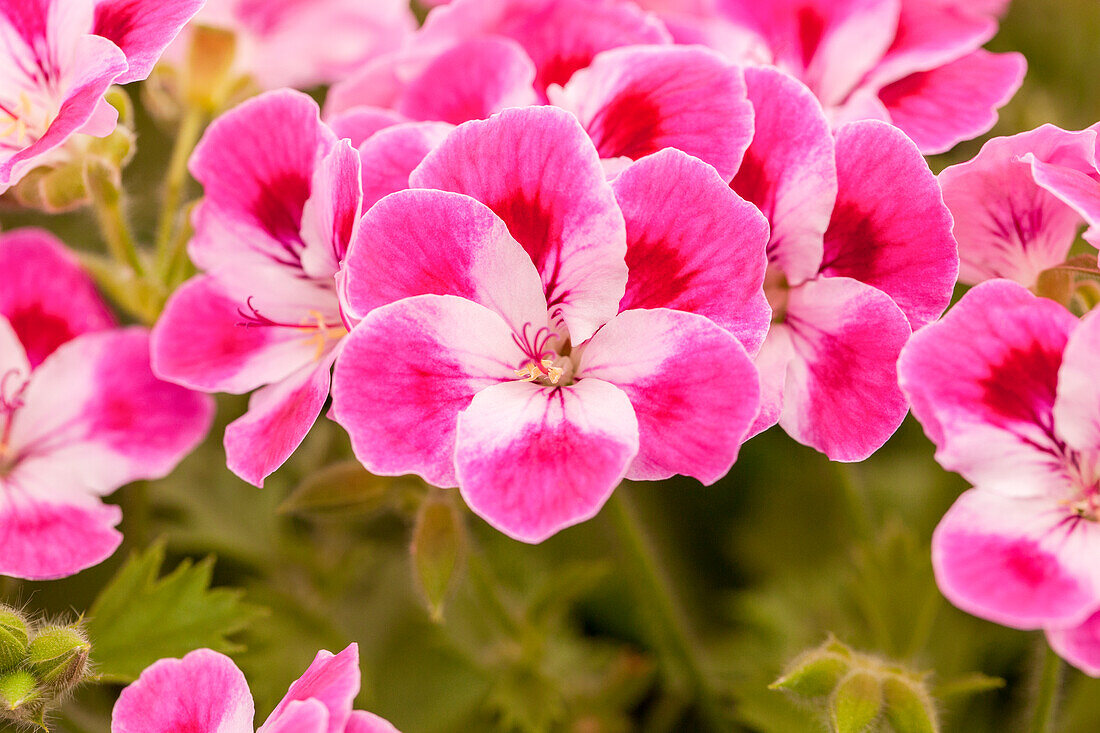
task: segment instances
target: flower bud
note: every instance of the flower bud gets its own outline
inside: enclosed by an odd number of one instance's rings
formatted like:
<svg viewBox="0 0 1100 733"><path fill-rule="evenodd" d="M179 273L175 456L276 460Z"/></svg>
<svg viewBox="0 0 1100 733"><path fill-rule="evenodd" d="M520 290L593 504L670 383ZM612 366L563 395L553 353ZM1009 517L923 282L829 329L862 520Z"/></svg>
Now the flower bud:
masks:
<svg viewBox="0 0 1100 733"><path fill-rule="evenodd" d="M55 693L64 693L76 686L84 678L91 646L83 632L79 628L55 626L41 629L29 645L27 668L35 675L42 684Z"/></svg>
<svg viewBox="0 0 1100 733"><path fill-rule="evenodd" d="M883 686L886 718L894 730L904 733L937 733L938 727L935 705L923 685L899 676L885 679Z"/></svg>
<svg viewBox="0 0 1100 733"><path fill-rule="evenodd" d="M829 708L830 718L834 730L838 733L862 733L870 729L882 710L883 702L883 685L881 680L871 672L854 672L843 679L835 689Z"/></svg>
<svg viewBox="0 0 1100 733"><path fill-rule="evenodd" d="M441 620L444 601L465 543L464 528L454 508L450 503L441 501L428 501L422 506L414 532L411 550L416 576L427 600L433 619Z"/></svg>
<svg viewBox="0 0 1100 733"><path fill-rule="evenodd" d="M0 676L0 712L4 717L11 718L11 713L23 713L35 708L42 697L36 678L30 672L23 670L18 670Z"/></svg>
<svg viewBox="0 0 1100 733"><path fill-rule="evenodd" d="M11 607L0 605L0 673L6 673L20 665L27 659L29 636L26 622L20 613Z"/></svg>

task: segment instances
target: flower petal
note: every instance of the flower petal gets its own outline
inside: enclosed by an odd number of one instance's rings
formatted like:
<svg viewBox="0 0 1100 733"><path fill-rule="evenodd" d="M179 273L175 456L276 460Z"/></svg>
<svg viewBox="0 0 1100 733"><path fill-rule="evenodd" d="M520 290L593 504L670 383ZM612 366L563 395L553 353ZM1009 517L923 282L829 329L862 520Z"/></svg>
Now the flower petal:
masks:
<svg viewBox="0 0 1100 733"><path fill-rule="evenodd" d="M946 152L960 142L975 138L991 129L998 119L997 110L1008 102L1020 87L1026 70L1026 61L1022 55L1015 53L996 54L978 50L957 60L931 70L912 74L881 89L879 95L889 112L893 123L909 136L926 155Z"/></svg>
<svg viewBox="0 0 1100 733"><path fill-rule="evenodd" d="M177 733L184 730L205 733L251 733L254 713L254 704L244 676L228 657L208 649L201 649L188 654L182 659L162 659L144 670L138 680L123 690L113 710L111 733Z"/></svg>
<svg viewBox="0 0 1100 733"><path fill-rule="evenodd" d="M454 128L447 123L433 122L414 122L396 125L375 134L359 147L362 169L364 195L363 210L367 211L378 201L389 194L409 188L410 173L421 163L425 156L441 143Z"/></svg>
<svg viewBox="0 0 1100 733"><path fill-rule="evenodd" d="M1100 602L1100 576L1091 560L1100 549L1100 529L1093 523L1075 518L1070 511L1050 500L1005 497L982 489L973 489L963 494L946 514L933 535L932 558L938 586L953 604L972 614L1014 628L1028 629L1051 625L1071 625L1084 619Z"/></svg>
<svg viewBox="0 0 1100 733"><path fill-rule="evenodd" d="M946 468L960 473L976 486L1018 496L1060 495L1071 486L1054 430L1053 410L1059 370L1069 335L1077 322L1073 315L1053 301L1037 298L1015 283L999 280L981 284L969 292L941 321L917 332L902 354L899 365L901 385L912 402L913 412L937 447L936 459Z"/></svg>
<svg viewBox="0 0 1100 733"><path fill-rule="evenodd" d="M258 390L251 396L247 413L227 426L224 439L228 468L239 477L262 489L264 479L281 466L299 446L315 422L329 394L331 366L336 354L331 353L318 363L306 365L285 379Z"/></svg>
<svg viewBox="0 0 1100 733"><path fill-rule="evenodd" d="M617 177L612 185L627 225L629 280L619 310L639 308L668 308L704 315L735 335L750 353L756 353L766 336L771 313L762 289L767 262L768 223L759 210L736 195L708 164L671 148L638 161Z"/></svg>
<svg viewBox="0 0 1100 733"><path fill-rule="evenodd" d="M354 711L345 729L344 733L400 733L392 724L380 717L371 713L363 711Z"/></svg>
<svg viewBox="0 0 1100 733"><path fill-rule="evenodd" d="M289 703L277 719L270 719L260 730L264 733L325 733L331 729L329 712L319 700L296 700ZM338 732L344 733L342 727Z"/></svg>
<svg viewBox="0 0 1100 733"><path fill-rule="evenodd" d="M602 159L625 157L636 160L669 147L676 148L713 165L727 182L737 170L753 135L753 110L747 98L743 72L706 48L679 46L653 46L615 49L599 54L588 68L578 71L563 89L552 88L548 93L554 103L575 113L593 140Z"/></svg>
<svg viewBox="0 0 1100 733"><path fill-rule="evenodd" d="M577 373L584 380L594 378L613 384L627 395L636 415L640 437L640 449L626 475L630 480L661 480L677 474L692 476L709 485L726 475L736 459L743 438L760 409L759 377L750 358L737 340L702 316L663 309L626 311L605 325L584 347Z"/></svg>
<svg viewBox="0 0 1100 733"><path fill-rule="evenodd" d="M552 84L565 84L577 70L587 66L599 52L615 47L670 42L668 33L656 18L641 11L632 4L608 0L454 0L447 7L432 11L419 35L425 45L489 35L502 36L518 42L534 62L537 71L536 88L540 93Z"/></svg>
<svg viewBox="0 0 1100 733"><path fill-rule="evenodd" d="M171 296L152 334L152 363L154 371L159 377L195 389L212 392L244 393L263 385L281 381L300 368L313 362L316 355L316 341L303 329L253 324L243 314L245 305L226 294L218 283L208 276L199 276L187 282Z"/></svg>
<svg viewBox="0 0 1100 733"><path fill-rule="evenodd" d="M455 295L480 304L495 311L519 333L526 323L542 325L546 318L546 304L538 274L525 252L509 233L503 222L487 206L467 196L442 191L417 189L396 193L380 201L364 217L359 237L349 253L342 277L346 311L359 319L376 308L404 298L426 294Z"/></svg>
<svg viewBox="0 0 1100 733"><path fill-rule="evenodd" d="M300 254L301 269L309 276L320 279L334 277L356 233L362 210L362 181L360 155L347 141L341 141L326 155L314 173L310 196L303 209L301 228L305 247Z"/></svg>
<svg viewBox="0 0 1100 733"><path fill-rule="evenodd" d="M287 258L287 248L300 248L300 229L303 210L310 195L315 167L336 141L335 135L321 122L319 108L311 98L293 90L282 90L255 97L220 117L208 128L190 160L190 171L205 189L205 199L195 216L196 233L188 251L198 266L209 270L251 249L275 261Z"/></svg>
<svg viewBox="0 0 1100 733"><path fill-rule="evenodd" d="M407 118L394 110L363 105L355 107L331 117L326 115L326 121L338 139L347 139L353 147L357 148L373 135L378 132L394 125L409 122Z"/></svg>
<svg viewBox="0 0 1100 733"><path fill-rule="evenodd" d="M849 124L837 131L837 161L839 193L826 236L822 275L851 277L889 294L907 316L914 331L939 317L950 302L958 271L957 245L952 235L952 217L945 206L937 180L915 146L899 130L883 123L868 121Z"/></svg>
<svg viewBox="0 0 1100 733"><path fill-rule="evenodd" d="M627 281L625 225L592 143L573 115L549 106L507 110L486 121L469 122L456 129L411 175L413 187L434 188L466 194L486 204L505 222L514 238L522 244L540 271L550 310L560 311L575 344L588 339L600 326L616 314Z"/></svg>
<svg viewBox="0 0 1100 733"><path fill-rule="evenodd" d="M6 317L25 349L32 366L37 366L60 345L80 334L110 328L115 325L115 320L96 290L91 279L74 256L53 234L41 229L27 228L0 234L0 272L4 272L4 287L0 289L0 315Z"/></svg>
<svg viewBox="0 0 1100 733"><path fill-rule="evenodd" d="M257 733L272 733L281 724L288 733L300 729L287 727L282 718L287 717L296 701L318 700L327 711L327 726L319 729L320 733L343 733L351 713L352 704L360 688L360 679L358 646L353 643L336 655L324 650L318 652L313 662L303 675L291 685L287 693Z"/></svg>
<svg viewBox="0 0 1100 733"><path fill-rule="evenodd" d="M117 79L115 83L124 84L145 79L164 51L184 26L204 4L204 0L178 0L170 3L159 0L96 0L93 33L114 42L125 54L130 68Z"/></svg>
<svg viewBox="0 0 1100 733"><path fill-rule="evenodd" d="M425 68L405 89L397 110L412 119L442 121L457 125L470 120L484 119L507 107L520 107L536 104L538 99L533 87L535 67L521 46L510 39L487 37L463 42L439 54Z"/></svg>
<svg viewBox="0 0 1100 733"><path fill-rule="evenodd" d="M769 260L781 269L791 283L796 284L815 276L819 270L823 254L822 238L828 227L837 195L837 177L834 139L827 119L814 95L797 81L773 69L753 68L744 71L750 97L755 109L755 134L741 167L731 186L740 195L757 206L771 223L771 238L768 248Z"/></svg>
<svg viewBox="0 0 1100 733"><path fill-rule="evenodd" d="M598 513L627 471L639 448L639 425L626 393L602 380L590 378L559 389L514 380L479 391L459 417L455 461L461 494L473 511L503 533L522 542L539 543L563 529L586 520Z"/></svg>
<svg viewBox="0 0 1100 733"><path fill-rule="evenodd" d="M422 295L373 310L347 338L334 372L332 418L349 432L356 456L370 472L380 475L418 474L431 484L448 488L457 485L454 466L455 432L459 413L468 406L474 395L489 386L511 379L525 357L516 342L512 331L500 316L483 306L455 296Z"/></svg>
<svg viewBox="0 0 1100 733"><path fill-rule="evenodd" d="M1035 181L1038 165L1042 162L1064 167L1079 167L1089 156L1094 159L1095 131L1067 132L1051 125L1045 125L1037 129L1014 136L991 139L971 161L945 168L939 176L944 198L954 217L954 234L958 241L961 260L960 280L972 284L995 278L1008 278L1027 286L1034 286L1041 271L1064 262L1082 224L1079 214Z"/></svg>
<svg viewBox="0 0 1100 733"><path fill-rule="evenodd" d="M1047 629L1047 638L1050 645L1055 652L1069 663L1089 676L1100 677L1100 610L1076 626Z"/></svg>
<svg viewBox="0 0 1100 733"><path fill-rule="evenodd" d="M896 431L907 413L907 403L897 385L896 359L912 332L903 313L885 293L850 278L818 278L790 290L787 319L794 356L788 366L780 424L790 436L838 461L860 461L875 452Z"/></svg>
<svg viewBox="0 0 1100 733"><path fill-rule="evenodd" d="M1100 466L1100 386L1096 378L1096 365L1100 359L1100 311L1093 311L1085 316L1069 337L1058 374L1057 395L1053 408L1054 424L1060 437L1072 448L1083 453L1095 465Z"/></svg>

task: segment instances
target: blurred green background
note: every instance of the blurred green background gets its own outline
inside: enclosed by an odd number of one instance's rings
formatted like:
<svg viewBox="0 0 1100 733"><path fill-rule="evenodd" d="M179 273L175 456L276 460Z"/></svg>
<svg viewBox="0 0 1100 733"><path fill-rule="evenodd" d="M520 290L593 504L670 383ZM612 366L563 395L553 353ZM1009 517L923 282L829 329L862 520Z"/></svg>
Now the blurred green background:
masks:
<svg viewBox="0 0 1100 733"><path fill-rule="evenodd" d="M321 647L336 651L352 641L360 643L365 684L358 705L386 717L406 733L458 731L702 731L708 708L696 699L703 688L730 730L821 731L815 715L767 688L796 654L834 634L849 645L931 672L945 731L1023 731L1043 642L1040 634L1011 631L970 617L948 606L933 584L927 549L932 528L966 484L938 467L918 425L910 419L887 446L863 465L835 465L774 430L749 442L729 477L708 489L688 480L622 486L619 498L640 521L691 646L689 661L675 639L654 624L655 600L645 584L650 580L628 552L613 508L535 548L505 539L459 506L457 494L402 487L387 509L278 511L292 489L322 468L350 456L347 439L323 418L297 455L259 491L228 473L220 443L222 427L245 409L243 398L224 398L212 437L167 481L125 488L111 499L124 506L126 543L112 560L64 582L4 584L4 599L45 614L81 614L129 555L161 537L167 542L167 571L184 558L215 555L214 585L244 589L244 601L266 610L233 639L242 649L234 656L250 680L261 721ZM1005 110L994 134L1011 134L1047 122L1078 129L1100 120L1100 4L1095 0L1016 0L991 48L1024 52L1031 66L1024 88ZM415 513L423 500L456 506L468 534L442 608L442 620L434 620L416 580L409 554ZM151 234L172 134L139 114L139 152L125 177L137 230ZM64 707L55 729L69 733L105 731L118 686L89 685ZM1100 681L1069 673L1059 731L1100 731ZM74 247L95 250L101 246L90 215L55 216L46 223ZM975 694L958 693L978 672L1005 680L1004 687ZM931 161L935 170L973 156L980 140ZM3 229L43 222L43 218L4 210Z"/></svg>

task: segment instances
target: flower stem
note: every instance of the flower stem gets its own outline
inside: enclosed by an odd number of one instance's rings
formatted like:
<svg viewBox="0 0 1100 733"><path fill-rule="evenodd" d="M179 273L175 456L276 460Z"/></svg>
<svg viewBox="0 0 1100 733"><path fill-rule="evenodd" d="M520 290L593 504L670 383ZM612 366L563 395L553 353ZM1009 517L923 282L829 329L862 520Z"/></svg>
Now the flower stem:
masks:
<svg viewBox="0 0 1100 733"><path fill-rule="evenodd" d="M118 262L129 267L138 275L143 275L144 269L137 246L124 211L123 202L124 193L119 183L115 180L117 173L106 166L91 164L87 173L88 188L91 196L99 227L112 257Z"/></svg>
<svg viewBox="0 0 1100 733"><path fill-rule="evenodd" d="M157 274L163 278L167 277L171 270L175 258L174 235L188 175L188 162L204 128L206 114L200 107L192 106L187 112L183 119L175 141L165 181L164 195L159 219L156 239L157 265Z"/></svg>
<svg viewBox="0 0 1100 733"><path fill-rule="evenodd" d="M1064 666L1062 660L1048 645L1044 644L1045 648L1039 680L1039 686L1033 704L1033 710L1029 729L1030 733L1053 733L1056 729L1058 701Z"/></svg>
<svg viewBox="0 0 1100 733"><path fill-rule="evenodd" d="M730 725L711 689L681 611L675 603L673 593L656 559L654 550L626 496L628 484L618 488L607 504L607 513L614 525L628 570L632 588L649 630L650 636L667 674L680 684L688 688L695 699L699 715L707 730L720 731L728 730Z"/></svg>

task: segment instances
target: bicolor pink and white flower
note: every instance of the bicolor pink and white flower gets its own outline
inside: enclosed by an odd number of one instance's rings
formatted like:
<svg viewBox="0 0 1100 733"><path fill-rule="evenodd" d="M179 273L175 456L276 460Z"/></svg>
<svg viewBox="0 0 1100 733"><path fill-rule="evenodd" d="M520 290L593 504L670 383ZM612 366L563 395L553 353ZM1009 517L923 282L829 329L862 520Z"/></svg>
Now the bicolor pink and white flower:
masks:
<svg viewBox="0 0 1100 733"><path fill-rule="evenodd" d="M0 575L32 579L50 579L68 576L105 560L115 551L123 538L115 528L122 518L120 508L102 503L102 498L131 481L164 477L203 439L213 418L211 399L156 379L149 366L149 334L142 328L116 329L112 317L72 258L50 234L37 230L18 230L0 236L0 266L5 274L0 286L0 535L5 550L0 555Z"/></svg>
<svg viewBox="0 0 1100 733"><path fill-rule="evenodd" d="M1095 560L1100 553L1100 384L1096 379L1096 364L1100 356L1100 314L1093 312L1080 321L1059 304L1033 295L1019 284L996 279L973 288L943 320L915 335L900 361L901 382L926 433L937 446L936 458L947 469L959 472L975 487L962 495L944 517L933 535L932 558L938 585L952 603L973 614L1017 629L1045 629L1054 650L1085 672L1100 677L1100 571Z"/></svg>
<svg viewBox="0 0 1100 733"><path fill-rule="evenodd" d="M946 202L955 218L954 233L958 241L961 261L960 280L971 285L994 278L1008 278L1028 287L1035 287L1041 273L1064 263L1085 222L1100 228L1100 172L1097 153L1098 137L1096 128L1071 133L1049 124L1037 129L1009 137L996 138L987 142L973 160L946 168L939 176ZM1095 229L1085 236L1100 246L1100 229Z"/></svg>
<svg viewBox="0 0 1100 733"><path fill-rule="evenodd" d="M181 659L162 659L144 670L138 680L123 690L113 710L111 733L254 733L255 705L245 677L229 657L208 649L192 651ZM397 733L396 728L378 716L351 708L360 688L358 645L352 644L337 655L321 650L304 674L291 685L287 693L256 733Z"/></svg>
<svg viewBox="0 0 1100 733"><path fill-rule="evenodd" d="M398 49L417 27L408 0L213 0L209 0L194 22L235 32L238 45L235 70L252 77L265 89L284 87L304 88L337 82L374 58ZM181 44L171 51L181 57L184 50Z"/></svg>
<svg viewBox="0 0 1100 733"><path fill-rule="evenodd" d="M759 383L749 356L763 341L770 313L762 292L767 224L757 210L736 196L712 167L677 150L644 157L608 185L596 150L574 116L550 106L512 110L458 127L412 174L413 189L385 197L366 214L341 276L346 311L362 320L351 333L334 375L332 416L349 431L357 458L371 471L383 475L417 473L435 486L458 487L469 506L489 523L515 539L536 543L597 513L621 479L657 480L681 473L711 484L728 471L759 406Z"/></svg>
<svg viewBox="0 0 1100 733"><path fill-rule="evenodd" d="M763 406L755 432L777 423L795 439L841 461L860 461L875 451L896 431L907 411L907 403L897 385L896 359L911 333L938 318L950 301L958 267L957 247L951 235L951 218L934 177L915 145L896 129L878 121L847 123L833 134L820 104L804 85L774 69L756 68L745 71L756 119L754 139L732 184L734 190L759 207L772 224L766 289L774 312L772 328L757 361L764 387Z"/></svg>
<svg viewBox="0 0 1100 733"><path fill-rule="evenodd" d="M227 427L225 445L230 470L256 486L287 459L305 437L328 396L331 367L347 328L335 290L335 275L356 230L361 212L362 187L359 154L321 122L317 104L300 92L285 90L263 94L221 117L210 126L191 159L190 170L205 189L205 198L196 212L189 254L204 273L185 284L171 297L153 333L153 367L161 377L202 391L244 393L254 390L247 414Z"/></svg>
<svg viewBox="0 0 1100 733"><path fill-rule="evenodd" d="M145 79L167 45L202 5L204 0L3 0L0 4L0 142L0 193L16 183L29 171L64 156L60 148L76 133L103 137L115 129L118 113L103 98L109 86Z"/></svg>
<svg viewBox="0 0 1100 733"><path fill-rule="evenodd" d="M461 0L432 11L421 30L400 50L369 63L354 76L332 87L326 105L326 114L332 116L359 106L393 108L414 119L447 121L454 124L487 117L502 109L539 103L551 85L564 85L577 70L587 67L599 52L624 46L671 43L671 36L656 18L631 5L611 0Z"/></svg>
<svg viewBox="0 0 1100 733"><path fill-rule="evenodd" d="M769 63L799 78L818 96L835 125L864 118L890 122L903 130L925 154L944 152L963 140L972 139L989 130L997 120L997 110L1009 101L1019 87L1026 68L1024 58L1017 53L995 54L981 49L997 32L997 17L1007 2L974 3L952 0L648 0L642 4L658 11L679 43L705 43L740 63Z"/></svg>

